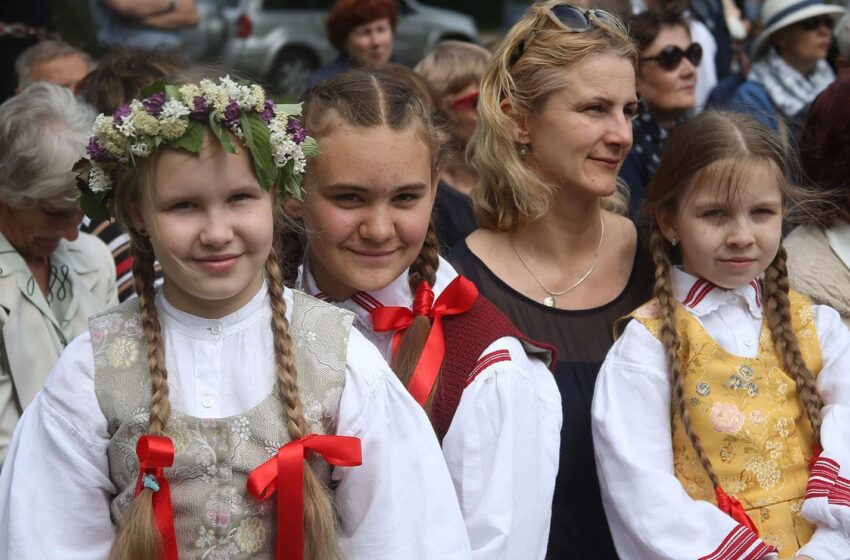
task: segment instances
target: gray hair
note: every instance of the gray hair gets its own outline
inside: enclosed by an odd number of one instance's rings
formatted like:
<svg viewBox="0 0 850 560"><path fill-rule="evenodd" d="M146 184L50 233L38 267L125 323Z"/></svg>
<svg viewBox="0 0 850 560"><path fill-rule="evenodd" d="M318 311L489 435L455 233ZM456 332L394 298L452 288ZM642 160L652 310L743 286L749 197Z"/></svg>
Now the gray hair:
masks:
<svg viewBox="0 0 850 560"><path fill-rule="evenodd" d="M22 92L0 105L0 200L13 208L32 208L43 202L59 210L68 210L77 206L75 179L72 167L84 154L95 116L93 109L77 99L67 88L44 82L39 82L29 86Z"/></svg>
<svg viewBox="0 0 850 560"><path fill-rule="evenodd" d="M15 65L15 70L18 82L19 89L23 89L31 83L31 75L33 67L39 63L71 55L79 55L86 63L90 70L94 65L92 60L87 53L80 50L61 40L46 40L38 43L27 49L20 54L16 60Z"/></svg>

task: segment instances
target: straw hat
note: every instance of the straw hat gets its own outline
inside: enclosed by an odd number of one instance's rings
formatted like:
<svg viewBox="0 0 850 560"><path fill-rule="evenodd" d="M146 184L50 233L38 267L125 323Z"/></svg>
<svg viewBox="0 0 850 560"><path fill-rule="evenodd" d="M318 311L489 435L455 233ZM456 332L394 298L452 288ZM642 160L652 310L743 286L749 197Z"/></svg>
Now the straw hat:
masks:
<svg viewBox="0 0 850 560"><path fill-rule="evenodd" d="M845 13L845 9L839 6L825 3L818 0L768 0L762 5L759 20L764 29L754 42L753 51L756 57L763 55L769 43L768 39L774 32L809 18L826 14L837 17Z"/></svg>

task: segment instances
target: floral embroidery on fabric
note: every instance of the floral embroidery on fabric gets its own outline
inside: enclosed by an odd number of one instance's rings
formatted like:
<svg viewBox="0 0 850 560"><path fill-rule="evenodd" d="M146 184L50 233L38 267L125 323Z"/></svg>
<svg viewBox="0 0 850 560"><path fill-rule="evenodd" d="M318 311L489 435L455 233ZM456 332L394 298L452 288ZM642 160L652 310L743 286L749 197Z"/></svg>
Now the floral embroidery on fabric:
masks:
<svg viewBox="0 0 850 560"><path fill-rule="evenodd" d="M699 382L696 387L696 391L699 395L704 396L708 396L711 391L710 384L703 382Z"/></svg>
<svg viewBox="0 0 850 560"><path fill-rule="evenodd" d="M753 379L754 371L752 367L748 365L741 365L736 372L731 375L726 385L727 388L735 390L745 390L748 396L752 398L757 396L759 392L758 386Z"/></svg>
<svg viewBox="0 0 850 560"><path fill-rule="evenodd" d="M718 402L711 407L711 418L715 431L733 434L737 434L743 426L744 422L744 416L735 404Z"/></svg>
<svg viewBox="0 0 850 560"><path fill-rule="evenodd" d="M236 534L236 542L241 551L251 553L256 552L261 549L266 540L266 530L261 520L257 518L247 518L242 520Z"/></svg>
<svg viewBox="0 0 850 560"><path fill-rule="evenodd" d="M744 469L755 475L758 485L765 490L770 490L777 486L780 482L781 474L776 463L772 460L765 460L763 457L757 456L748 460L744 465Z"/></svg>
<svg viewBox="0 0 850 560"><path fill-rule="evenodd" d="M136 340L126 337L122 337L114 341L106 350L106 356L110 365L114 367L124 368L129 366L137 360L140 350L140 344Z"/></svg>

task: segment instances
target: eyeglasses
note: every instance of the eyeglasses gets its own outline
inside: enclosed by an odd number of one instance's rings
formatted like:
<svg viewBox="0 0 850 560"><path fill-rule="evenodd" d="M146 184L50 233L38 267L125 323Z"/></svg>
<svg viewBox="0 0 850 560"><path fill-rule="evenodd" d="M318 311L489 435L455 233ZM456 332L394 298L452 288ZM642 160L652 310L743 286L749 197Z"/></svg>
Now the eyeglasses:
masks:
<svg viewBox="0 0 850 560"><path fill-rule="evenodd" d="M601 23L615 27L626 34L626 28L620 19L606 11L598 9L591 9L587 10L568 4L559 4L554 6L546 12L547 17L562 29L572 33L582 33L588 31L594 26L594 22ZM509 67L515 65L532 41L533 37L524 39L518 44L509 60Z"/></svg>
<svg viewBox="0 0 850 560"><path fill-rule="evenodd" d="M797 23L803 29L809 31L813 31L818 29L823 26L830 30L832 30L834 26L834 22L833 18L827 15L810 17Z"/></svg>
<svg viewBox="0 0 850 560"><path fill-rule="evenodd" d="M462 97L455 100L450 103L450 107L456 110L463 109L476 110L478 102L479 93L480 92L476 91L474 92Z"/></svg>
<svg viewBox="0 0 850 560"><path fill-rule="evenodd" d="M692 43L686 50L682 50L679 46L669 45L663 48L657 55L649 57L641 57L640 62L651 61L656 61L661 68L667 71L672 71L677 69L685 57L693 66L697 67L701 61L703 53L700 43Z"/></svg>

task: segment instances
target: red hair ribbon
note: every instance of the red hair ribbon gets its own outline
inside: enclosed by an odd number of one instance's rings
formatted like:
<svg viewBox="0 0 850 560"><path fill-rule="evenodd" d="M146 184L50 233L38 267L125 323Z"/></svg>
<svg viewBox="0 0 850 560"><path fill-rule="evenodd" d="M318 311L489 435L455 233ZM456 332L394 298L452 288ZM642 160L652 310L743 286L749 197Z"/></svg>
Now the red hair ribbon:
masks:
<svg viewBox="0 0 850 560"><path fill-rule="evenodd" d="M277 492L277 506L278 526L275 550L275 560L302 560L304 547L303 520L303 476L304 462L310 452L318 453L327 462L332 465L349 467L362 465L360 439L355 437L311 434L285 444L279 449L276 455L252 471L248 478L247 485L249 494L259 500L264 500Z"/></svg>
<svg viewBox="0 0 850 560"><path fill-rule="evenodd" d="M164 473L164 467L172 466L174 459L174 447L171 439L164 436L145 435L140 437L137 443L136 451L140 466L134 496L138 495L143 490L143 477L148 474L156 478L159 490L153 492L152 497L153 512L156 524L162 537L162 560L178 560L176 537L169 483Z"/></svg>
<svg viewBox="0 0 850 560"><path fill-rule="evenodd" d="M371 311L374 331L395 331L393 338L393 356L397 352L403 332L411 325L416 316L425 316L432 319L432 326L420 359L408 383L408 390L417 402L424 406L437 378L445 353L445 342L443 333L442 320L444 316L462 314L470 309L479 294L475 284L459 274L443 291L435 303L433 292L427 282L421 282L417 288L412 310L405 307L379 307Z"/></svg>
<svg viewBox="0 0 850 560"><path fill-rule="evenodd" d="M822 447L817 443L813 443L813 454L810 460L810 470L813 468L815 463L820 456L822 452Z"/></svg>
<svg viewBox="0 0 850 560"><path fill-rule="evenodd" d="M715 495L719 509L726 513L734 520L748 528L758 536L759 532L755 525L744 509L740 501L726 494L722 487L718 486L715 490Z"/></svg>

